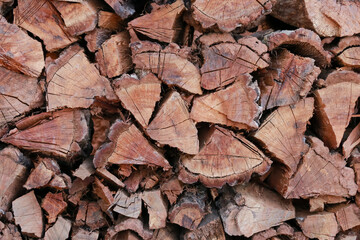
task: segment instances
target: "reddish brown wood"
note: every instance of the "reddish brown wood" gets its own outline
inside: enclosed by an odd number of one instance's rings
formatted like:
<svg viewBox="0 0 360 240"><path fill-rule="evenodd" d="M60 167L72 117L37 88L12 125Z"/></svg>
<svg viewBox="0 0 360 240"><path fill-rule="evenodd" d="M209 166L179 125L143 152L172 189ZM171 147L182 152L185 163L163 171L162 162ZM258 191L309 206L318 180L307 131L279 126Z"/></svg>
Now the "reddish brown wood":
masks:
<svg viewBox="0 0 360 240"><path fill-rule="evenodd" d="M166 228L163 228L155 230L151 239L152 240L177 240L178 238L178 232L176 228L175 229L173 225L168 224Z"/></svg>
<svg viewBox="0 0 360 240"><path fill-rule="evenodd" d="M42 201L41 206L48 214L47 216L48 220L48 223L54 223L56 220L58 215L65 211L67 204L63 199L63 195L61 192L57 193L53 194L55 193L48 192L45 197Z"/></svg>
<svg viewBox="0 0 360 240"><path fill-rule="evenodd" d="M346 198L335 196L327 195L323 195L318 197L312 198L309 199L310 211L311 212L319 212L324 211L324 205L327 204L334 204L341 203L346 201Z"/></svg>
<svg viewBox="0 0 360 240"><path fill-rule="evenodd" d="M90 232L81 228L76 232L73 232L72 237L73 240L97 240L99 237L99 232L95 231L92 231Z"/></svg>
<svg viewBox="0 0 360 240"><path fill-rule="evenodd" d="M98 175L106 181L113 185L118 187L123 188L125 185L120 179L110 172L105 168L97 168L96 170L96 174Z"/></svg>
<svg viewBox="0 0 360 240"><path fill-rule="evenodd" d="M52 170L47 168L47 167L43 161L42 161L38 163L38 164L33 170L30 174L26 182L23 187L27 189L28 190L35 188L39 188L43 187L48 184L54 175L55 174Z"/></svg>
<svg viewBox="0 0 360 240"><path fill-rule="evenodd" d="M54 225L48 229L45 233L44 240L51 240L53 239L64 240L68 239L71 228L71 221L60 216Z"/></svg>
<svg viewBox="0 0 360 240"><path fill-rule="evenodd" d="M98 14L98 26L101 28L107 29L115 31L122 29L124 26L125 25L121 17L114 13L105 11L99 11Z"/></svg>
<svg viewBox="0 0 360 240"><path fill-rule="evenodd" d="M123 219L118 222L115 226L110 228L107 230L107 234L105 236L105 240L109 240L113 238L117 233L128 230L131 230L135 232L142 238L145 240L148 240L152 238L153 232L148 229L144 226L142 221L138 219L129 218L127 219Z"/></svg>
<svg viewBox="0 0 360 240"><path fill-rule="evenodd" d="M94 52L98 50L104 42L110 38L111 34L111 30L107 29L99 28L95 28L94 30L86 34L87 35L83 38L86 40L87 44L87 48L92 52Z"/></svg>
<svg viewBox="0 0 360 240"><path fill-rule="evenodd" d="M69 192L68 201L75 205L77 205L82 197L84 195L89 191L88 187L94 180L94 178L93 177L89 177L81 181L81 179L80 178L76 178L73 182L71 187L69 190Z"/></svg>
<svg viewBox="0 0 360 240"><path fill-rule="evenodd" d="M169 201L171 205L175 203L176 202L178 197L183 191L183 185L176 177L172 177L172 178L164 182L160 185L161 192L165 195Z"/></svg>
<svg viewBox="0 0 360 240"><path fill-rule="evenodd" d="M80 226L85 225L87 225L92 231L105 226L107 223L102 211L100 207L96 202L92 202L80 201L79 204L79 208L78 212L76 216L76 225Z"/></svg>
<svg viewBox="0 0 360 240"><path fill-rule="evenodd" d="M131 1L127 0L105 0L105 2L111 6L113 8L117 15L118 15L123 19L125 19L129 17L135 13L135 9L133 4Z"/></svg>
<svg viewBox="0 0 360 240"><path fill-rule="evenodd" d="M350 156L350 155L353 149L360 144L360 122L351 132L344 143L343 144L343 153L346 159L347 158Z"/></svg>
<svg viewBox="0 0 360 240"><path fill-rule="evenodd" d="M144 203L147 208L149 216L149 228L152 229L157 229L164 228L166 225L167 213L167 204L164 200L161 194L161 190L153 190L151 191L144 191L141 196L142 199Z"/></svg>
<svg viewBox="0 0 360 240"><path fill-rule="evenodd" d="M112 193L107 186L105 186L96 176L94 179L93 187L93 191L101 200L102 206L104 206L107 210L110 206L110 205L114 203L114 198Z"/></svg>
<svg viewBox="0 0 360 240"><path fill-rule="evenodd" d="M73 176L77 177L83 180L88 177L90 177L94 172L95 174L95 169L93 165L92 160L90 158L86 158L79 167L80 168L76 169L73 173Z"/></svg>
<svg viewBox="0 0 360 240"><path fill-rule="evenodd" d="M341 208L335 212L336 218L338 223L343 231L345 231L351 229L355 227L360 226L360 208L353 203Z"/></svg>

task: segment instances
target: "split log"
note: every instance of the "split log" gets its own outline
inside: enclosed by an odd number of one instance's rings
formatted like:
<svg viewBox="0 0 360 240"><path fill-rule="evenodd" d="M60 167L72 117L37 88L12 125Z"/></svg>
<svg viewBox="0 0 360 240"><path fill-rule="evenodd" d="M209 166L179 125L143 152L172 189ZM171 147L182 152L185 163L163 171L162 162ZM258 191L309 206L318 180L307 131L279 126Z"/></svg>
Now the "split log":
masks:
<svg viewBox="0 0 360 240"><path fill-rule="evenodd" d="M231 32L236 28L240 28L244 29L253 27L257 25L256 23L261 19L267 14L271 12L271 8L276 1L271 0L249 1L240 0L222 1L221 2L214 0L207 1L205 0L197 0L192 6L193 13L193 17L196 21L200 22L201 26L206 29L213 28L217 27L220 31L225 32ZM239 5L241 7L239 10Z"/></svg>
<svg viewBox="0 0 360 240"><path fill-rule="evenodd" d="M176 202L178 197L183 191L183 189L184 185L175 177L172 178L164 182L160 185L161 192L166 196L172 206L175 202Z"/></svg>
<svg viewBox="0 0 360 240"><path fill-rule="evenodd" d="M55 240L53 239L60 240L64 240L68 239L71 228L71 221L60 216L54 225L47 230L45 234L44 240Z"/></svg>
<svg viewBox="0 0 360 240"><path fill-rule="evenodd" d="M238 185L233 188L234 194L227 190L217 202L219 209L219 211L224 227L226 234L233 236L242 236L249 237L256 233L266 230L271 227L276 226L285 221L295 218L295 209L290 201L282 199L281 196L262 186L254 183L243 185Z"/></svg>
<svg viewBox="0 0 360 240"><path fill-rule="evenodd" d="M65 26L61 17L59 13L54 6L53 3L46 0L19 0L18 5L14 10L14 22L19 26L25 29L41 39L44 43L47 50L51 52L64 48L77 40L77 38L73 37L65 30Z"/></svg>
<svg viewBox="0 0 360 240"><path fill-rule="evenodd" d="M102 211L100 207L96 202L92 202L80 201L79 204L79 208L78 212L76 216L76 225L80 225L81 226L86 224L92 231L100 228L105 226L107 223Z"/></svg>
<svg viewBox="0 0 360 240"><path fill-rule="evenodd" d="M48 112L28 117L16 123L17 128L12 130L10 133L2 137L1 141L18 147L24 149L49 155L53 155L61 158L65 161L68 161L72 158L82 154L83 150L87 150L89 143L89 112L85 110L70 110L67 109L55 112Z"/></svg>
<svg viewBox="0 0 360 240"><path fill-rule="evenodd" d="M72 235L72 239L75 240L98 240L99 236L99 232L95 231L91 231L91 232L85 230L81 228L74 234Z"/></svg>
<svg viewBox="0 0 360 240"><path fill-rule="evenodd" d="M4 212L9 210L11 203L21 192L22 186L26 180L28 173L28 167L30 164L30 160L26 157L17 149L13 147L9 146L0 151L0 170L0 212Z"/></svg>
<svg viewBox="0 0 360 240"><path fill-rule="evenodd" d="M140 187L145 190L149 190L154 188L159 182L161 177L157 172L153 171L151 171L140 183ZM168 173L169 172L164 172L164 174Z"/></svg>
<svg viewBox="0 0 360 240"><path fill-rule="evenodd" d="M360 5L358 2L348 1L333 1L331 0L317 1L295 0L297 1L285 0L278 0L272 10L272 15L284 22L294 26L307 28L316 31L320 36L329 37L335 36L340 37L356 34L360 32Z"/></svg>
<svg viewBox="0 0 360 240"><path fill-rule="evenodd" d="M168 43L175 42L179 36L182 30L181 15L184 9L183 1L177 0L173 3L159 6L155 3L151 5L152 9L151 13L144 15L133 20L128 23L129 27L130 28L153 39Z"/></svg>
<svg viewBox="0 0 360 240"><path fill-rule="evenodd" d="M99 28L101 28L108 29L113 31L117 31L123 28L125 25L121 17L114 13L105 11L99 11L98 14L98 24Z"/></svg>
<svg viewBox="0 0 360 240"><path fill-rule="evenodd" d="M279 47L286 47L294 53L301 56L313 58L316 64L321 67L325 67L329 65L331 60L331 56L330 53L324 50L319 36L311 30L300 28L300 29L288 31L276 31L264 36L263 42L268 46L268 50L271 51Z"/></svg>
<svg viewBox="0 0 360 240"><path fill-rule="evenodd" d="M315 130L320 138L324 141L325 145L332 149L338 148L343 137L346 128L351 120L351 116L354 112L355 103L360 95L360 75L351 71L333 71L326 79L327 87L322 89L317 90L314 92L315 98L315 116L314 120L315 126L314 130ZM330 96L335 94L336 98Z"/></svg>
<svg viewBox="0 0 360 240"><path fill-rule="evenodd" d="M99 49L104 42L108 39L110 38L112 31L107 29L99 28L95 28L94 30L86 34L87 35L83 38L85 39L87 43L87 48L90 50L88 51L94 52Z"/></svg>
<svg viewBox="0 0 360 240"><path fill-rule="evenodd" d="M360 41L360 37L356 36L353 36L349 37L341 38L337 46L330 49L331 52L335 54L337 62L339 62L341 66L349 67L358 68L360 67L360 59L357 57L360 53L360 47L359 49Z"/></svg>
<svg viewBox="0 0 360 240"><path fill-rule="evenodd" d="M149 70L158 76L159 79L171 86L176 86L189 92L195 94L202 94L200 83L201 78L199 70L193 63L186 59L188 54L186 49L182 49L176 44L172 43L163 50L159 44L146 41L141 42L136 42L131 44L133 62L136 66L136 69Z"/></svg>
<svg viewBox="0 0 360 240"><path fill-rule="evenodd" d="M29 36L17 26L13 24L8 23L4 17L0 15L0 37L1 41L0 58L0 66L4 66L10 70L23 73L31 77L39 77L45 65L43 57L43 52L42 48L41 43L33 39Z"/></svg>
<svg viewBox="0 0 360 240"><path fill-rule="evenodd" d="M360 208L353 203L346 205L346 206L339 209L335 212L336 219L342 230L342 231L346 231L355 227L360 226Z"/></svg>
<svg viewBox="0 0 360 240"><path fill-rule="evenodd" d="M38 163L38 164L31 172L26 182L23 187L27 189L28 190L36 188L40 188L46 186L50 181L54 175L55 174L52 170L47 168L46 164L42 161Z"/></svg>
<svg viewBox="0 0 360 240"><path fill-rule="evenodd" d="M133 193L135 193L139 187L140 184L144 178L150 174L151 170L145 166L143 167L140 166L138 170L134 171L124 182L127 191Z"/></svg>
<svg viewBox="0 0 360 240"><path fill-rule="evenodd" d="M12 203L12 207L14 214L16 225L20 225L22 234L31 237L35 237L39 238L42 237L44 224L43 221L42 211L33 191L32 191L16 199Z"/></svg>
<svg viewBox="0 0 360 240"><path fill-rule="evenodd" d="M115 237L117 233L128 230L131 230L135 232L142 238L145 240L149 240L152 238L153 232L148 229L144 226L142 221L138 219L128 218L129 219L120 220L119 224L118 222L114 227L109 228L106 235L105 236L105 240L115 239L113 238Z"/></svg>
<svg viewBox="0 0 360 240"><path fill-rule="evenodd" d="M47 88L46 96L48 105L46 109L51 110L67 107L72 108L88 108L94 101L96 97L103 97L110 101L115 102L119 100L114 93L109 82L106 78L101 76L95 66L89 62L82 48L78 45L72 45L61 53L60 57L50 62L46 68L47 80L46 78Z"/></svg>
<svg viewBox="0 0 360 240"><path fill-rule="evenodd" d="M100 199L101 204L99 203L101 206L103 211L105 212L114 202L114 198L112 193L107 186L106 186L96 177L94 177L93 189L93 193L97 195L101 200Z"/></svg>
<svg viewBox="0 0 360 240"><path fill-rule="evenodd" d="M141 238L135 233L133 231L127 230L128 231L123 231L117 234L113 239L130 240L141 240Z"/></svg>
<svg viewBox="0 0 360 240"><path fill-rule="evenodd" d="M152 139L157 141L162 145L168 145L177 148L181 151L190 154L197 154L199 151L199 142L197 134L197 130L195 124L191 119L187 108L179 93L175 91L172 91L165 96L162 104L154 119L150 123L146 130L146 132Z"/></svg>
<svg viewBox="0 0 360 240"><path fill-rule="evenodd" d="M4 223L0 221L0 237L5 240L5 239L18 240L22 240L21 233L15 225L11 224L4 224ZM1 4L0 2L0 6L1 8ZM0 12L1 14L1 10Z"/></svg>
<svg viewBox="0 0 360 240"><path fill-rule="evenodd" d="M118 14L121 18L125 20L127 18L131 16L135 13L135 8L131 0L105 0L105 2L109 4L114 10L116 14Z"/></svg>
<svg viewBox="0 0 360 240"><path fill-rule="evenodd" d="M254 240L263 240L272 239L270 240L282 239L282 237L289 237L287 238L292 239L301 240L298 238L294 237L294 230L292 227L285 223L284 223L280 225L280 226L272 228L269 229L258 233L253 235L251 239Z"/></svg>
<svg viewBox="0 0 360 240"><path fill-rule="evenodd" d="M327 195L323 195L315 198L310 198L309 201L310 208L310 212L319 212L324 211L324 204L332 204L341 203L346 201L346 198L335 196Z"/></svg>
<svg viewBox="0 0 360 240"><path fill-rule="evenodd" d="M349 158L351 153L354 148L360 144L360 122L351 132L344 143L343 144L343 153L345 157L345 158Z"/></svg>
<svg viewBox="0 0 360 240"><path fill-rule="evenodd" d="M263 70L259 70L255 77L258 81L261 92L261 106L265 109L270 109L274 107L295 104L301 99L305 97L311 89L313 83L317 78L320 73L320 68L316 67L313 59L295 55L285 49L282 49L273 54L271 63L269 67Z"/></svg>
<svg viewBox="0 0 360 240"><path fill-rule="evenodd" d="M180 166L179 179L186 183L191 184L199 180L207 187L215 187L220 188L226 183L232 186L239 182L240 183L249 181L252 175L255 173L262 175L270 169L271 162L255 145L239 134L237 135L230 131L220 127L215 126L208 129L206 138L202 140L204 144L198 154L194 156L182 156L179 164Z"/></svg>
<svg viewBox="0 0 360 240"><path fill-rule="evenodd" d="M73 176L77 177L83 180L95 173L95 169L92 162L91 158L86 158L81 165L73 172Z"/></svg>
<svg viewBox="0 0 360 240"><path fill-rule="evenodd" d="M132 218L137 218L140 216L142 209L142 201L141 197L137 194L131 194L129 197L126 192L122 190L118 190L114 198L114 206L115 206L113 210L114 211L124 216Z"/></svg>
<svg viewBox="0 0 360 240"><path fill-rule="evenodd" d="M97 168L106 165L106 163L117 164L130 164L154 166L162 167L166 170L171 168L171 167L167 160L163 157L161 153L151 145L136 126L132 124L125 123L119 120L117 120L111 127L108 137L110 141L109 143L105 143L95 154L94 159L94 166Z"/></svg>
<svg viewBox="0 0 360 240"><path fill-rule="evenodd" d="M94 178L93 177L89 177L81 181L81 179L80 178L76 178L73 182L71 187L69 190L69 192L68 201L75 205L77 205L82 197L84 195L89 191L88 187L94 180Z"/></svg>
<svg viewBox="0 0 360 240"><path fill-rule="evenodd" d="M115 186L119 188L121 188L125 187L125 184L113 174L110 172L105 168L97 168L96 170L96 174L103 178L106 181Z"/></svg>
<svg viewBox="0 0 360 240"><path fill-rule="evenodd" d="M203 47L202 54L204 58L204 63L200 69L202 77L201 78L201 87L208 90L212 90L218 88L223 87L239 79L242 80L242 74L249 73L267 67L270 60L269 54L267 52L267 47L256 38L254 37L240 38L237 43L221 43L213 45L213 44ZM214 38L213 41L217 41Z"/></svg>
<svg viewBox="0 0 360 240"><path fill-rule="evenodd" d="M124 31L112 36L102 44L96 54L96 59L99 65L100 73L105 76L112 78L120 75L128 71L132 68L131 54L129 46L130 41L130 37L127 31Z"/></svg>
<svg viewBox="0 0 360 240"><path fill-rule="evenodd" d="M91 142L92 147L92 151L91 155L94 155L96 152L100 147L106 140L109 132L110 127L110 123L111 124L109 119L99 116L100 117L92 115L91 120L92 118L93 126L93 130L94 130Z"/></svg>
<svg viewBox="0 0 360 240"><path fill-rule="evenodd" d="M251 82L252 78L250 75L247 74L239 76L240 79L225 89L219 91L195 98L193 102L193 106L191 110L190 117L197 122L207 122L220 124L241 129L250 130L258 128L258 119L261 111L259 107L256 103L260 92L256 83Z"/></svg>
<svg viewBox="0 0 360 240"><path fill-rule="evenodd" d="M63 196L61 192L57 193L53 194L55 193L48 192L45 197L42 201L41 206L48 214L47 219L48 219L48 223L54 223L56 220L58 215L60 215L66 209L67 205L67 203L63 200Z"/></svg>
<svg viewBox="0 0 360 240"><path fill-rule="evenodd" d="M144 191L141 195L142 200L143 200L145 205L147 208L149 216L149 228L152 229L157 229L164 228L166 225L167 213L167 204L164 200L161 194L160 190L154 190L150 191Z"/></svg>
<svg viewBox="0 0 360 240"><path fill-rule="evenodd" d="M72 186L71 179L68 175L61 173L63 174L55 175L52 179L48 184L48 186L56 189L57 190L63 190L68 189Z"/></svg>
<svg viewBox="0 0 360 240"><path fill-rule="evenodd" d="M172 225L168 224L165 228L163 228L155 230L151 239L152 240L178 240L179 238L179 234L177 229Z"/></svg>
<svg viewBox="0 0 360 240"><path fill-rule="evenodd" d="M129 75L125 74L121 77L113 82L114 90L116 94L119 98L122 103L123 107L130 111L141 125L146 128L153 113L156 103L160 100L161 86L161 82L151 73L150 73L138 79L134 75Z"/></svg>

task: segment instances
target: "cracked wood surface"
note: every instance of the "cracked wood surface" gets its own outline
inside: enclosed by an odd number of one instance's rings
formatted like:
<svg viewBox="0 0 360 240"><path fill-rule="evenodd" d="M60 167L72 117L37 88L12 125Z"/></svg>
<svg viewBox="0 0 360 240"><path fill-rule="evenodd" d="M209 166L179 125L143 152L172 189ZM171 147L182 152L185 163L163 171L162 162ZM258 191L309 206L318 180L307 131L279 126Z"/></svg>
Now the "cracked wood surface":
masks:
<svg viewBox="0 0 360 240"><path fill-rule="evenodd" d="M139 217L142 211L142 199L140 195L138 194L132 194L128 195L124 190L118 190L118 191L114 197L114 206L113 210L118 213L124 216L136 219L137 218Z"/></svg>
<svg viewBox="0 0 360 240"><path fill-rule="evenodd" d="M64 240L68 239L71 228L71 221L60 216L54 225L48 229L45 233L44 240L50 240L55 239L60 240Z"/></svg>
<svg viewBox="0 0 360 240"><path fill-rule="evenodd" d="M139 219L127 218L129 219L124 219L119 221L115 226L110 228L107 230L107 234L105 236L105 240L109 240L114 238L117 233L120 232L128 230L132 230L132 231L137 233L141 238L145 240L149 240L151 239L153 235L153 231L148 229L146 226L144 226L143 222Z"/></svg>
<svg viewBox="0 0 360 240"><path fill-rule="evenodd" d="M340 39L337 45L337 46L331 48L330 50L334 55L335 53L336 60L343 66L348 67L359 68L360 66L360 60L358 56L359 56L360 52L360 37L356 36L348 36L350 37L345 37Z"/></svg>
<svg viewBox="0 0 360 240"><path fill-rule="evenodd" d="M127 0L105 0L106 3L114 9L115 13L121 17L123 19L125 19L131 16L135 13L135 9L134 5L131 1Z"/></svg>
<svg viewBox="0 0 360 240"><path fill-rule="evenodd" d="M163 198L160 190L151 190L149 191L144 191L141 195L141 197L144 203L147 208L149 216L149 229L160 229L166 227L167 215L168 215L167 208L167 204L164 200Z"/></svg>
<svg viewBox="0 0 360 240"><path fill-rule="evenodd" d="M41 206L48 215L46 216L48 220L48 223L54 223L59 215L63 212L64 212L68 204L64 201L63 196L61 192L57 193L54 193L48 192L42 201Z"/></svg>

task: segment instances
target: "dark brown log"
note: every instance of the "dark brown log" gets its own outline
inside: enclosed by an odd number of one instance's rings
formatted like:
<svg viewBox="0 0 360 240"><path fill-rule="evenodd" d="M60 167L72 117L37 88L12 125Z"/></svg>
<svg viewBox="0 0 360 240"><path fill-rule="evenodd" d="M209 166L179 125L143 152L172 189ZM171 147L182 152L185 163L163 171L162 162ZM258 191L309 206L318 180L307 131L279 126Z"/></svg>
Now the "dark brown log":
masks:
<svg viewBox="0 0 360 240"><path fill-rule="evenodd" d="M114 13L110 12L103 11L99 11L98 14L98 26L101 28L108 29L113 31L117 31L123 28L125 24L124 23L121 17Z"/></svg>
<svg viewBox="0 0 360 240"><path fill-rule="evenodd" d="M71 221L60 216L54 225L48 229L45 233L45 235L44 240L53 240L55 239L60 240L64 240L68 239L71 228Z"/></svg>
<svg viewBox="0 0 360 240"><path fill-rule="evenodd" d="M128 230L131 230L135 232L142 238L145 240L149 240L152 238L153 232L148 229L144 226L142 221L138 219L129 218L127 219L123 219L113 227L109 228L106 235L105 236L105 240L109 240L113 238L117 233Z"/></svg>
<svg viewBox="0 0 360 240"><path fill-rule="evenodd" d="M141 240L141 239L137 234L132 231L128 230L124 231L123 231L117 234L113 239L122 240Z"/></svg>
<svg viewBox="0 0 360 240"><path fill-rule="evenodd" d="M99 232L95 231L92 231L90 232L81 228L79 230L72 235L72 239L75 240L98 240L99 236Z"/></svg>
<svg viewBox="0 0 360 240"><path fill-rule="evenodd" d="M131 0L105 0L105 2L109 4L119 16L123 19L125 19L131 16L135 13L135 8Z"/></svg>
<svg viewBox="0 0 360 240"><path fill-rule="evenodd" d="M49 223L54 223L56 220L58 215L65 211L67 204L63 199L63 195L60 191L60 193L55 193L48 192L45 197L42 201L41 206L48 214L47 216L48 222Z"/></svg>
<svg viewBox="0 0 360 240"><path fill-rule="evenodd" d="M147 208L149 216L149 229L157 229L164 228L166 225L167 213L167 204L164 200L161 194L161 190L154 190L150 191L144 191L141 195L141 197L144 203Z"/></svg>
<svg viewBox="0 0 360 240"><path fill-rule="evenodd" d="M179 234L176 228L175 229L173 225L168 224L167 227L155 230L151 239L152 240L178 240L179 238Z"/></svg>
<svg viewBox="0 0 360 240"><path fill-rule="evenodd" d="M137 218L140 216L142 209L141 210L142 204L142 200L141 196L138 195L140 194L131 194L129 197L126 192L122 190L118 190L118 191L114 197L114 207L113 211L114 211L124 216L132 218Z"/></svg>
<svg viewBox="0 0 360 240"><path fill-rule="evenodd" d="M164 182L160 185L161 192L165 195L169 201L171 205L175 203L176 202L178 197L183 191L183 185L176 177L172 177L172 178Z"/></svg>
<svg viewBox="0 0 360 240"><path fill-rule="evenodd" d="M340 226L342 230L342 231L346 231L355 227L360 226L360 208L353 203L341 208L335 212L336 217L337 221Z"/></svg>
<svg viewBox="0 0 360 240"><path fill-rule="evenodd" d="M87 44L87 48L92 52L93 52L97 51L106 40L110 38L112 30L100 28L95 28L94 30L86 34L87 35L83 38L86 40Z"/></svg>

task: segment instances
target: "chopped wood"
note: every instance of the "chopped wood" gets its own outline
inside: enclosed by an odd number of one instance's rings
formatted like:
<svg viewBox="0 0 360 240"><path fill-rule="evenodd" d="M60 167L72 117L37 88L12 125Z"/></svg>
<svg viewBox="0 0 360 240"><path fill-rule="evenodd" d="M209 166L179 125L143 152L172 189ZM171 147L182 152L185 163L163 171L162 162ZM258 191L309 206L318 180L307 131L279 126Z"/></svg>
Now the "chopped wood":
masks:
<svg viewBox="0 0 360 240"><path fill-rule="evenodd" d="M341 38L337 46L330 49L331 52L335 54L336 58L337 61L343 66L349 67L358 68L360 67L360 63L358 57L360 50L359 46L360 44L360 37L356 36L349 36L351 37L347 37Z"/></svg>
<svg viewBox="0 0 360 240"><path fill-rule="evenodd" d="M90 232L81 228L76 232L76 233L72 235L72 239L75 240L98 240L99 236L99 232L95 231L92 231Z"/></svg>
<svg viewBox="0 0 360 240"><path fill-rule="evenodd" d="M151 73L147 74L139 79L133 75L129 75L125 74L121 77L117 79L113 82L114 90L116 94L119 98L123 106L133 114L135 118L142 126L146 128L153 113L156 103L160 100L161 88L161 82Z"/></svg>
<svg viewBox="0 0 360 240"><path fill-rule="evenodd" d="M71 187L72 183L71 184L71 179L68 175L64 174L59 174L61 175L55 175L52 179L48 184L48 186L56 189L59 190L69 189Z"/></svg>
<svg viewBox="0 0 360 240"><path fill-rule="evenodd" d="M43 233L43 229L44 225L42 212L39 204L36 198L34 191L32 191L16 199L12 203L12 207L14 214L15 221L17 225L20 225L22 234L30 237L34 237L41 238Z"/></svg>
<svg viewBox="0 0 360 240"><path fill-rule="evenodd" d="M150 123L146 130L147 134L154 140L158 142L163 145L168 145L172 147L178 148L182 152L190 154L197 154L199 151L199 142L197 134L197 130L194 122L190 118L189 112L187 107L178 92L174 91L165 96L162 104L154 119Z"/></svg>
<svg viewBox="0 0 360 240"><path fill-rule="evenodd" d="M91 117L94 124L93 128L94 132L93 134L91 143L92 147L92 151L91 155L94 155L96 152L105 141L106 141L108 133L109 133L110 125L111 124L109 119L108 119L101 117L93 116L92 114L92 117Z"/></svg>
<svg viewBox="0 0 360 240"><path fill-rule="evenodd" d="M161 190L154 190L150 191L144 191L141 196L142 200L143 200L145 205L147 208L149 216L149 228L152 229L157 229L164 228L166 225L167 213L167 204L164 200L161 194Z"/></svg>
<svg viewBox="0 0 360 240"><path fill-rule="evenodd" d="M112 203L113 205L114 199L114 198L111 191L110 192L109 188L102 183L101 182L96 176L94 179L93 187L93 191L102 201L103 206L107 209L109 208Z"/></svg>
<svg viewBox="0 0 360 240"><path fill-rule="evenodd" d="M343 231L346 231L355 227L360 226L360 209L356 204L352 203L336 211L335 213L337 221Z"/></svg>
<svg viewBox="0 0 360 240"><path fill-rule="evenodd" d="M21 234L20 232L16 226L12 224L4 224L4 223L0 221L0 237L3 239L20 240L22 240ZM0 6L1 8L1 4Z"/></svg>
<svg viewBox="0 0 360 240"><path fill-rule="evenodd" d="M93 52L97 51L106 40L110 38L112 31L108 29L99 28L95 28L94 30L86 34L87 35L83 38L85 39L87 43L87 47L89 50L89 51Z"/></svg>
<svg viewBox="0 0 360 240"><path fill-rule="evenodd" d="M43 52L42 48L41 43L33 39L29 36L17 26L14 24L8 23L4 17L0 15L0 37L1 41L0 58L0 66L2 66L16 72L20 72L31 77L39 77L45 65L43 56ZM14 73L13 77L17 76Z"/></svg>
<svg viewBox="0 0 360 240"><path fill-rule="evenodd" d="M125 19L131 16L135 13L135 9L133 4L131 0L105 0L105 2L111 6L114 10L117 15L118 15L123 19Z"/></svg>
<svg viewBox="0 0 360 240"><path fill-rule="evenodd" d="M47 168L44 162L41 161L33 170L30 174L26 182L23 187L27 189L28 190L36 188L40 188L43 187L48 184L54 175L55 174L52 170Z"/></svg>
<svg viewBox="0 0 360 240"><path fill-rule="evenodd" d="M161 176L154 171L151 171L140 183L140 187L145 190L153 189L159 182ZM166 175L166 172L165 173Z"/></svg>
<svg viewBox="0 0 360 240"><path fill-rule="evenodd" d="M98 26L101 28L108 29L114 31L120 30L120 29L124 27L124 23L121 17L114 13L105 11L99 11L98 14Z"/></svg>
<svg viewBox="0 0 360 240"><path fill-rule="evenodd" d="M148 229L144 226L142 221L138 219L129 218L127 219L122 220L113 227L109 228L106 235L105 236L105 240L109 240L114 238L113 237L119 232L125 231L127 230L131 230L135 232L142 238L145 240L150 240L153 234L153 232Z"/></svg>
<svg viewBox="0 0 360 240"><path fill-rule="evenodd" d="M113 210L118 213L124 216L132 218L137 218L140 216L142 209L141 210L142 204L142 197L137 194L131 194L129 197L126 192L122 190L118 190L118 191L114 197L114 206L115 206Z"/></svg>
<svg viewBox="0 0 360 240"><path fill-rule="evenodd" d="M140 168L132 173L124 182L126 189L128 192L135 193L139 187L141 182L143 181L143 179L151 173L151 170L149 168L143 167L145 168Z"/></svg>
<svg viewBox="0 0 360 240"><path fill-rule="evenodd" d="M168 224L167 227L155 230L151 239L152 240L178 240L178 233L176 227L175 229L173 225Z"/></svg>
<svg viewBox="0 0 360 240"><path fill-rule="evenodd" d="M84 195L89 191L88 187L94 180L94 178L93 177L89 177L81 181L81 179L80 178L76 178L73 182L71 187L69 190L69 192L68 201L75 205L77 205L82 197Z"/></svg>
<svg viewBox="0 0 360 240"><path fill-rule="evenodd" d="M64 240L68 239L71 228L71 221L60 216L54 225L48 229L45 233L45 235L44 240Z"/></svg>
<svg viewBox="0 0 360 240"><path fill-rule="evenodd" d="M290 238L291 239L299 239L293 237L295 232L294 233L294 229L292 227L285 223L284 223L280 225L281 226L271 228L262 232L260 232L256 234L253 235L251 239L254 240L261 240L274 239L278 239L277 236L281 239L281 236L286 236Z"/></svg>
<svg viewBox="0 0 360 240"><path fill-rule="evenodd" d="M113 174L110 172L105 168L97 168L96 170L96 174L103 178L106 181L113 185L121 188L125 187L125 184Z"/></svg>
<svg viewBox="0 0 360 240"><path fill-rule="evenodd" d="M346 159L347 158L350 156L350 155L353 149L360 144L360 122L351 132L344 143L343 144L343 153Z"/></svg>
<svg viewBox="0 0 360 240"><path fill-rule="evenodd" d="M47 216L48 222L49 223L54 223L56 220L58 215L62 213L66 209L67 205L63 198L63 194L61 192L57 193L53 193L49 192L42 201L41 206L48 214Z"/></svg>
<svg viewBox="0 0 360 240"><path fill-rule="evenodd" d="M73 176L77 177L83 180L88 177L95 173L95 169L93 165L92 159L90 158L86 158L79 167L80 168L76 169L73 173Z"/></svg>
<svg viewBox="0 0 360 240"><path fill-rule="evenodd" d="M252 82L252 76L246 74L239 76L239 80L226 88L200 97L195 97L191 111L190 116L195 122L207 122L220 124L241 129L250 130L258 128L258 119L261 111L256 102L259 96L259 90L257 84Z"/></svg>
<svg viewBox="0 0 360 240"><path fill-rule="evenodd" d="M124 231L123 231L117 234L115 238L114 236L114 239L129 240L141 240L141 239L137 234L132 231L128 230Z"/></svg>
<svg viewBox="0 0 360 240"><path fill-rule="evenodd" d="M319 212L324 211L324 205L327 204L332 204L341 203L346 201L346 198L336 196L326 195L325 195L313 198L309 198L310 212Z"/></svg>
<svg viewBox="0 0 360 240"><path fill-rule="evenodd" d="M183 192L183 188L184 186L176 177L172 177L172 178L164 182L160 185L161 192L166 196L172 206L175 202L176 202L179 195Z"/></svg>
<svg viewBox="0 0 360 240"><path fill-rule="evenodd" d="M206 138L203 142L203 146L198 154L194 156L189 156L185 155L180 158L180 166L179 179L184 182L191 184L199 180L207 187L216 187L220 188L226 183L233 186L238 182L244 182L249 181L252 174L257 173L261 175L269 170L271 162L258 148L244 137L240 135L237 135L226 129L219 127L212 127L207 132Z"/></svg>
<svg viewBox="0 0 360 240"><path fill-rule="evenodd" d="M100 206L95 202L90 202L80 201L79 204L79 208L78 212L76 216L76 223L81 226L86 224L92 231L105 226L107 223L102 211L101 210Z"/></svg>
<svg viewBox="0 0 360 240"><path fill-rule="evenodd" d="M295 209L290 201L282 199L281 196L262 186L254 183L243 185L238 185L233 188L234 194L227 190L224 194L218 201L219 211L224 227L226 233L231 236L242 236L249 237L256 233L263 231L280 224L285 221L295 218ZM269 216L273 216L270 219Z"/></svg>

